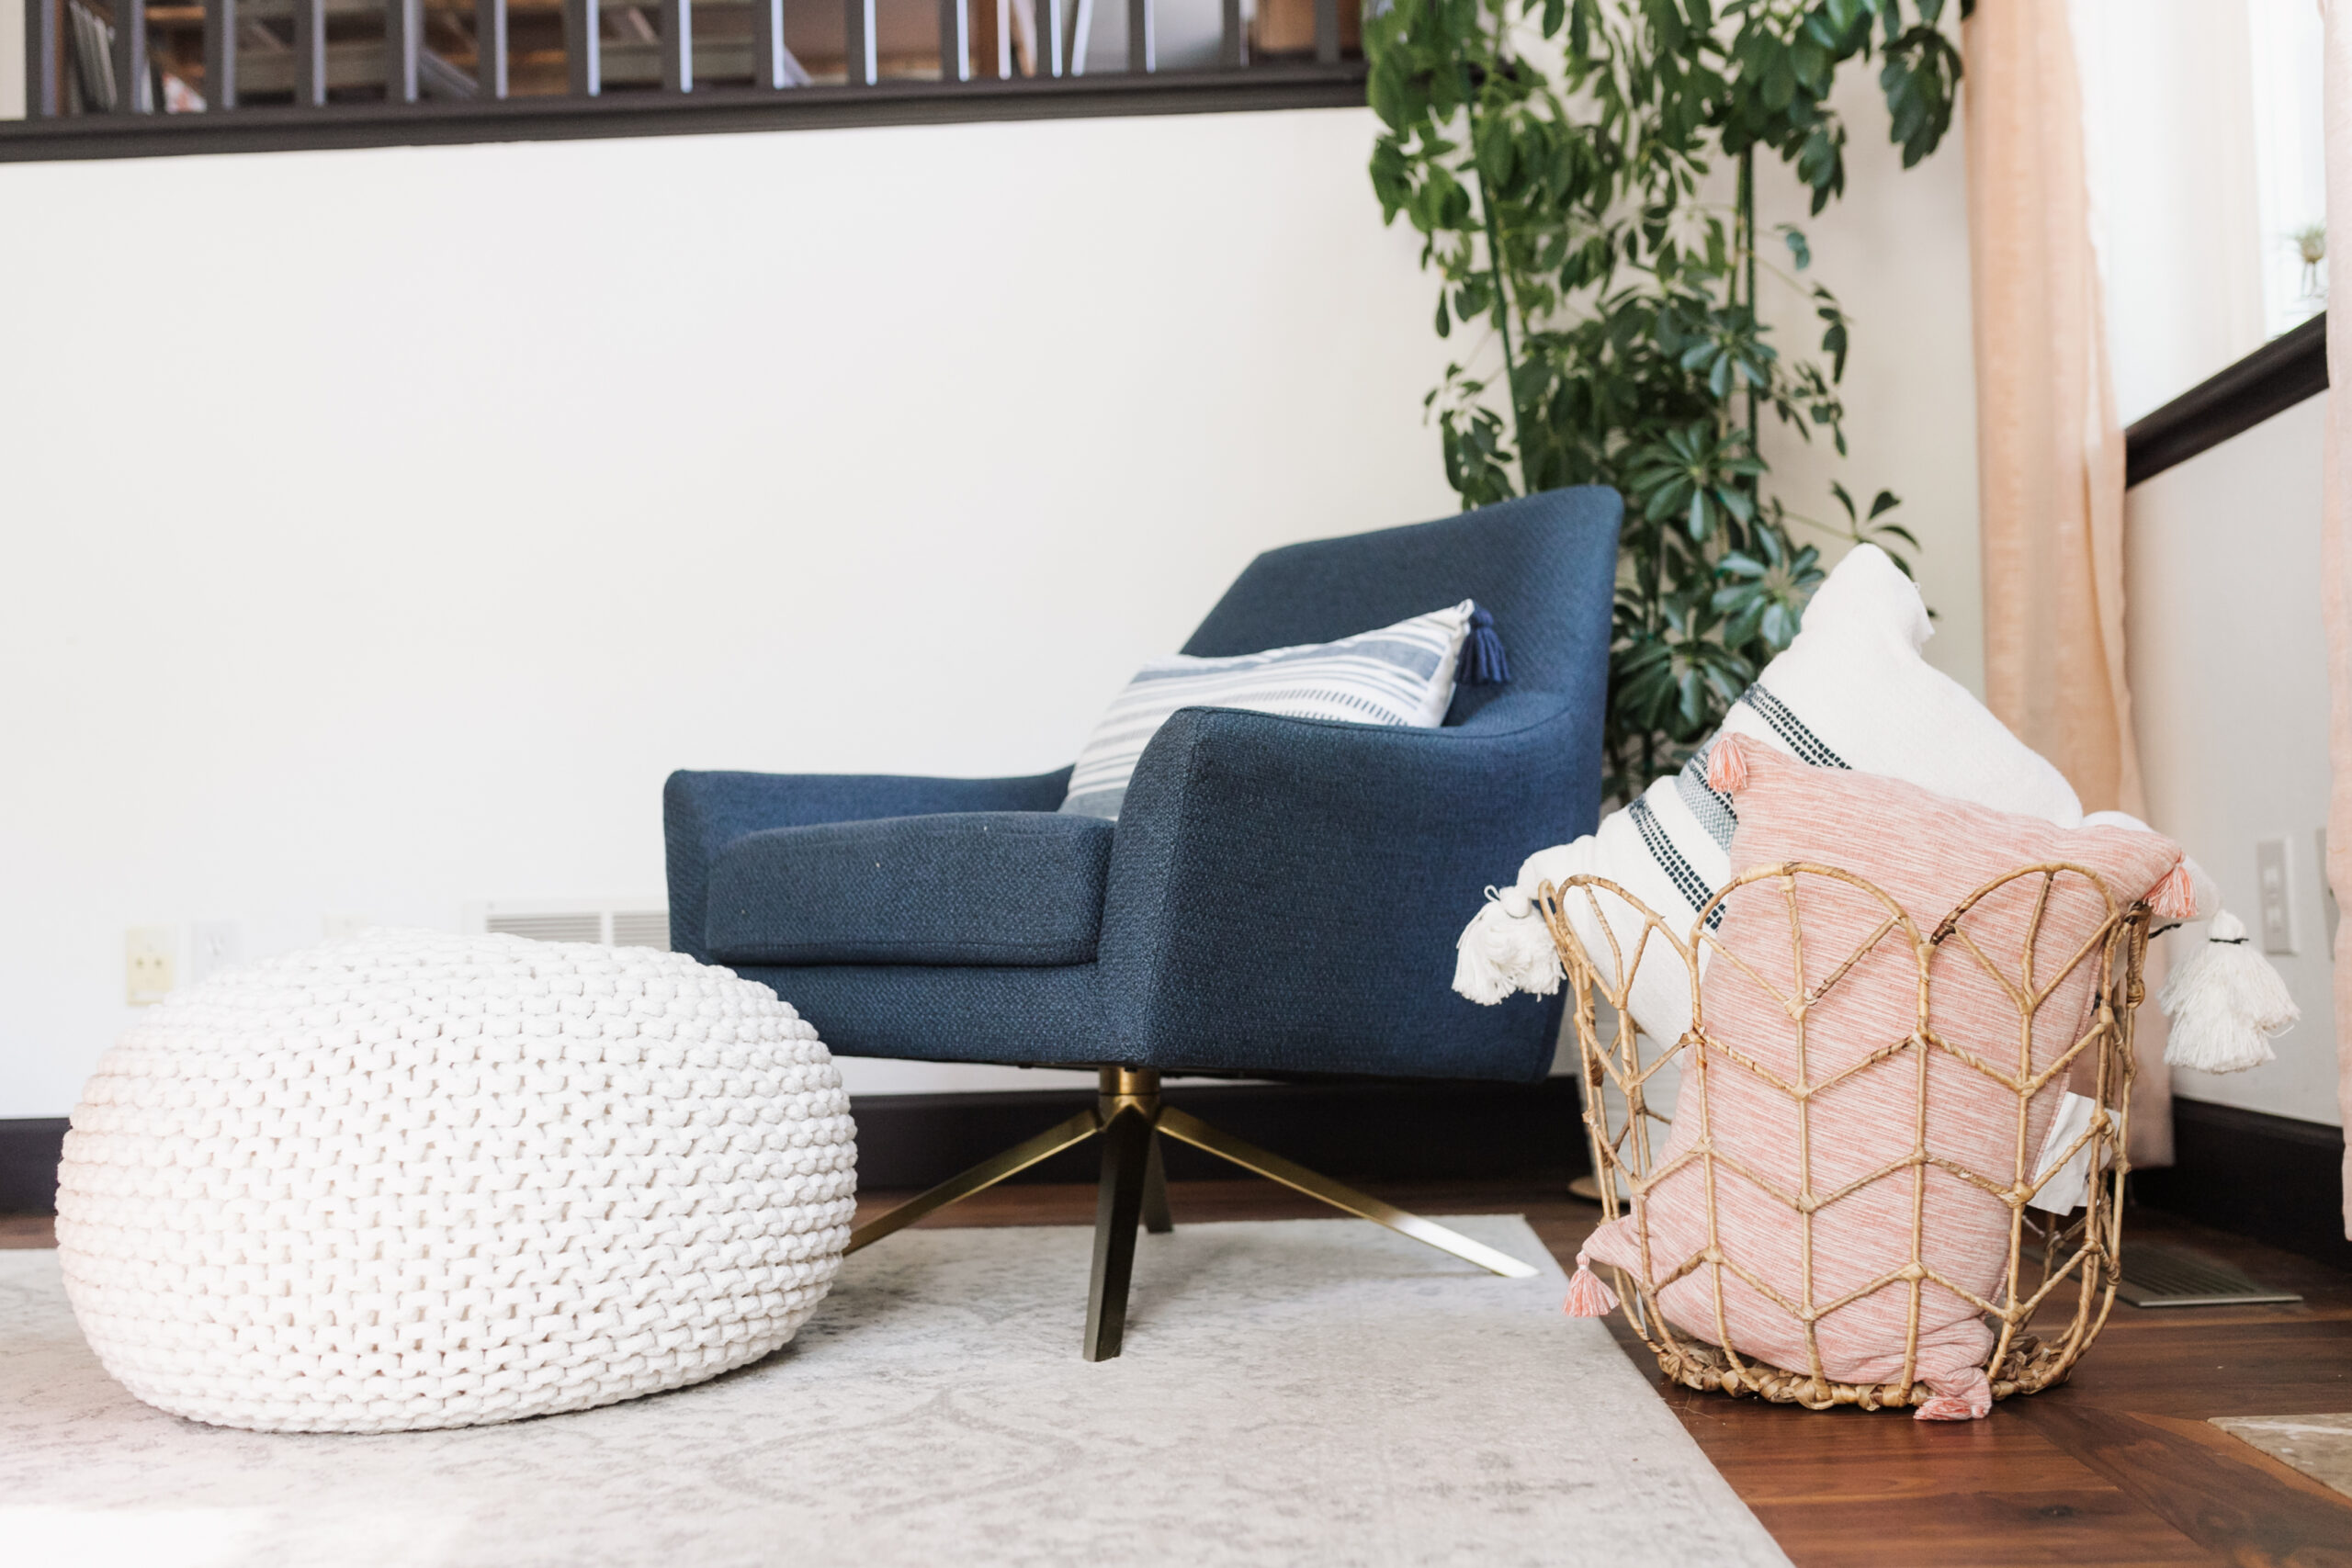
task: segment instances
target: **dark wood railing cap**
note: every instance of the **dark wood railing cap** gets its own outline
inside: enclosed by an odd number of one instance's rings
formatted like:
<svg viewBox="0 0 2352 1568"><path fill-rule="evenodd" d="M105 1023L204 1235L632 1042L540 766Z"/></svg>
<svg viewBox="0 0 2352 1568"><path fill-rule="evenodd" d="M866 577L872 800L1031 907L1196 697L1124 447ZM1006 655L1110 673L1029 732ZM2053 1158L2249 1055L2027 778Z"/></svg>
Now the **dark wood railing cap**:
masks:
<svg viewBox="0 0 2352 1568"><path fill-rule="evenodd" d="M2127 489L2189 459L2328 388L2324 311L2133 423L2125 432Z"/></svg>

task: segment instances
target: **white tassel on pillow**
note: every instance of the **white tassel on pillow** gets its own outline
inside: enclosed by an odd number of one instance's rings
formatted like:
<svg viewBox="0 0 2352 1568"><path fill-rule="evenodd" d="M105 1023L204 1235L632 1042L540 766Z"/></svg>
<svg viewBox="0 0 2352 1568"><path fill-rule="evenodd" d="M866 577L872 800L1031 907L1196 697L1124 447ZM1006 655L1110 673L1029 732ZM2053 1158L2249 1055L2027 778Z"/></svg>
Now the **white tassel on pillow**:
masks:
<svg viewBox="0 0 2352 1568"><path fill-rule="evenodd" d="M1557 886L1574 876L1595 869L1595 837L1589 834L1571 843L1537 852L1522 863L1514 886L1487 889L1488 899L1457 939L1457 964L1453 989L1480 1005L1498 1005L1517 990L1547 997L1558 991L1564 976L1557 950L1536 903L1536 895L1545 882Z"/></svg>
<svg viewBox="0 0 2352 1568"><path fill-rule="evenodd" d="M1466 998L1484 1005L1496 1005L1519 989L1547 997L1558 989L1563 976L1555 947L1543 919L1514 888L1498 892L1466 927L1457 942L1457 964L1453 988Z"/></svg>
<svg viewBox="0 0 2352 1568"><path fill-rule="evenodd" d="M2200 951L2177 968L2157 997L2158 1007L2171 1021L2165 1058L2167 1065L2219 1074L2244 1071L2276 1059L2267 1041L2298 1022L2301 1012L2275 968L2251 946L2242 921L2217 908Z"/></svg>

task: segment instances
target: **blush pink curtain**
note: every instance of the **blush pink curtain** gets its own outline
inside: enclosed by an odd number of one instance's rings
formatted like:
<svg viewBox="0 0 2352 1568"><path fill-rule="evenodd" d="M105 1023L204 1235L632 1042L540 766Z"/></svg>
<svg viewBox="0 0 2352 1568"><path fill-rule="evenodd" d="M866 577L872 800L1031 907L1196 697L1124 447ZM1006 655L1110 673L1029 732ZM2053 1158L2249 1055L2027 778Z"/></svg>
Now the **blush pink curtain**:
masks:
<svg viewBox="0 0 2352 1568"><path fill-rule="evenodd" d="M2352 0L2329 0L2325 7L2324 118L2328 267L2331 300L2326 333L2330 387L2324 450L2323 533L2323 597L2331 694L2331 797L2327 835L2329 881L2340 904L2352 904L2352 288L2335 289L2337 279L2352 279ZM2338 929L2333 958L2334 1013L2339 1061L2339 1099L2347 1124L2352 1124L2352 922ZM2346 1235L2352 1237L2352 1152L2347 1152L2345 1178Z"/></svg>
<svg viewBox="0 0 2352 1568"><path fill-rule="evenodd" d="M2098 260L2091 233L2081 87L2067 6L2057 0L1980 0L1964 30L1966 118L1988 705L2017 735L2060 767L2089 810L2114 808L2144 815L2125 663L2123 635L2123 443L2113 400ZM2164 1022L2152 1004L2141 1010L2130 1156L2136 1166L2171 1163L2170 1075L2163 1063ZM2149 975L2151 997L2163 975Z"/></svg>

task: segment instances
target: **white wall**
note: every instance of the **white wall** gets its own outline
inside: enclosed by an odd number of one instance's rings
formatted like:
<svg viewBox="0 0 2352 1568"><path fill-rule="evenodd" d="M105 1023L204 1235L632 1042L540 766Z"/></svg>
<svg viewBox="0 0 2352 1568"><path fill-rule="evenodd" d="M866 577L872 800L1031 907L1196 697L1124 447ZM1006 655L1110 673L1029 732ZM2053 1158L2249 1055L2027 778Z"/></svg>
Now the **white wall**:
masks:
<svg viewBox="0 0 2352 1568"><path fill-rule="evenodd" d="M124 1026L123 932L136 923L236 920L249 953L312 940L334 916L455 928L467 900L662 890L661 781L675 766L1001 773L1057 767L1137 661L1175 647L1250 557L1272 545L1453 511L1419 400L1443 364L1412 238L1381 229L1364 175L1370 116L1336 111L0 167L9 243L0 260L0 429L8 432L6 613L0 617L0 1117L62 1113L101 1048ZM907 1067L866 1073L853 1087L943 1088L973 1075Z"/></svg>
<svg viewBox="0 0 2352 1568"><path fill-rule="evenodd" d="M1851 457L1840 461L1824 436L1808 443L1768 419L1763 446L1792 509L1843 525L1827 484L1839 478L1864 510L1879 489L1892 489L1905 502L1894 517L1912 528L1925 547L1908 555L1936 620L1927 659L1981 696L1984 672L1982 592L1964 129L1958 116L1939 152L1907 172L1887 137L1889 118L1874 70L1854 67L1840 79L1833 102L1849 127L1847 194L1817 217L1809 215L1810 191L1780 165L1758 166L1758 227L1771 248L1765 253L1787 270L1788 252L1772 233L1781 222L1795 224L1812 243L1814 265L1786 281L1766 280L1758 291L1784 355L1816 352L1821 328L1806 288L1827 286L1851 319L1851 348L1843 387ZM1822 535L1799 528L1800 540L1825 544ZM1823 553L1834 562L1845 547L1832 544Z"/></svg>
<svg viewBox="0 0 2352 1568"><path fill-rule="evenodd" d="M2176 1073L2178 1095L2320 1122L2339 1123L2325 918L2315 835L2325 820L2329 783L2326 668L2320 597L2321 462L2325 397L2308 401L2127 492L2127 644L2143 762L2154 823L2178 840L2221 882L2226 903L2260 942L2255 845L2269 838L2287 840L2298 953L2272 958L2301 1005L2304 1021L2276 1043L2278 1061L2241 1076ZM2168 937L2177 962L2195 949L2202 925Z"/></svg>
<svg viewBox="0 0 2352 1568"><path fill-rule="evenodd" d="M0 682L0 1117L62 1114L96 1056L122 1028L126 928L234 921L247 957L314 941L329 920L455 926L478 900L661 893L660 781L675 766L999 773L1058 766L1135 664L1176 645L1250 557L1271 545L1453 511L1420 400L1446 360L1410 234L1381 228L1364 173L1374 122L1360 110L68 164L0 166L1 251L0 298L40 303L0 317L0 431L8 432ZM1957 149L1896 181L1858 130L1853 192L1814 232L1822 267L1856 310L1857 489L1888 483L1911 497L1947 669L1980 671L1963 232ZM1040 1083L1041 1074L854 1062L857 1092Z"/></svg>

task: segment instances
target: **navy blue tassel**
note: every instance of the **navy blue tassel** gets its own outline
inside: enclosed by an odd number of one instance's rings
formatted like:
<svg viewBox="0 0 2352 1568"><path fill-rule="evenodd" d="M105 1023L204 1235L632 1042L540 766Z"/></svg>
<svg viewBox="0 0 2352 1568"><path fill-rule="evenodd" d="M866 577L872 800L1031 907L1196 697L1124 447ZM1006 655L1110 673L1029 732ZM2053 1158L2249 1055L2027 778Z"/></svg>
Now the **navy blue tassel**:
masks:
<svg viewBox="0 0 2352 1568"><path fill-rule="evenodd" d="M1483 607L1473 604L1470 627L1459 658L1457 678L1459 684L1495 685L1506 683L1511 679L1501 641L1493 628L1493 616Z"/></svg>

